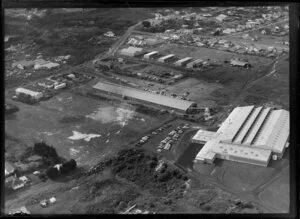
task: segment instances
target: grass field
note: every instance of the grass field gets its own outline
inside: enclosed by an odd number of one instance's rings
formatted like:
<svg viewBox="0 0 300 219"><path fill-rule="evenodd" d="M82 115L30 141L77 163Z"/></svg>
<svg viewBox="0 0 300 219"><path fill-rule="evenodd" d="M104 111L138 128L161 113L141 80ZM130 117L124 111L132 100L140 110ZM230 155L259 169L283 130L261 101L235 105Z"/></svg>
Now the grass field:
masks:
<svg viewBox="0 0 300 219"><path fill-rule="evenodd" d="M275 161L270 161L268 167L264 167L243 163L231 161L216 159L213 165L205 164L197 164L196 170L203 174L212 176L216 180L229 188L238 192L251 192L259 186L264 184L271 178L275 176L281 172L283 168L289 165L289 154L287 150L282 159Z"/></svg>
<svg viewBox="0 0 300 219"><path fill-rule="evenodd" d="M259 194L259 198L265 205L272 206L272 207L277 209L278 211L279 212L284 213L288 213L289 211L290 198L289 177L289 168L287 168L280 176L279 178L274 181L264 190Z"/></svg>
<svg viewBox="0 0 300 219"><path fill-rule="evenodd" d="M290 92L289 85L289 63L285 56L284 58L279 59L276 65L274 73L259 80L251 87L246 90L240 98L240 102L247 104L261 104L273 102L271 105L278 105L283 108L289 110L289 90Z"/></svg>
<svg viewBox="0 0 300 219"><path fill-rule="evenodd" d="M215 91L219 89L223 88L223 86L217 83L210 83L200 80L192 78L187 79L179 82L173 85L168 86L167 88L171 93L182 94L187 91L190 93L189 98L193 101L197 102L199 107L200 106L207 107L212 107L216 105L216 102L212 99L210 95Z"/></svg>
<svg viewBox="0 0 300 219"><path fill-rule="evenodd" d="M22 110L16 113L15 118L10 120L5 120L5 129L8 135L14 136L15 138L29 146L38 141L44 140L55 147L60 155L67 158L75 158L81 164L87 164L91 165L96 160L104 155L109 153L120 146L128 143L136 138L142 133L163 122L165 117L162 115L157 118L139 113L136 113L134 107L125 104L117 105L112 105L108 103L68 92L64 92L47 101L39 103L39 105L33 106L20 103L16 103ZM86 142L84 139L74 140L69 139L73 134L73 130L83 134L98 134L102 136L93 138Z"/></svg>

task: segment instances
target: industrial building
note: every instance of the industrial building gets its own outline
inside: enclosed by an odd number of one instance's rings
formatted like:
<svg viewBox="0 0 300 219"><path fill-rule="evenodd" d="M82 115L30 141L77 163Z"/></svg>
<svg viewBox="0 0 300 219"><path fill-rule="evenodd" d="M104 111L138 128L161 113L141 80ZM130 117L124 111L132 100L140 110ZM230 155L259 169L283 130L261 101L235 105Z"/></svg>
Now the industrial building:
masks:
<svg viewBox="0 0 300 219"><path fill-rule="evenodd" d="M241 61L236 59L232 59L230 62L231 65L233 66L246 67L250 67L251 66L250 63Z"/></svg>
<svg viewBox="0 0 300 219"><path fill-rule="evenodd" d="M144 57L146 59L155 58L153 57L158 56L159 53L157 52L159 51L152 51L152 52L145 54Z"/></svg>
<svg viewBox="0 0 300 219"><path fill-rule="evenodd" d="M17 95L24 94L24 95L28 95L32 98L37 100L43 97L43 93L41 92L33 91L28 89L22 88L17 88L15 91Z"/></svg>
<svg viewBox="0 0 300 219"><path fill-rule="evenodd" d="M186 67L187 68L191 69L196 67L196 66L201 64L204 60L202 59L197 59L187 64Z"/></svg>
<svg viewBox="0 0 300 219"><path fill-rule="evenodd" d="M175 57L175 55L174 54L170 54L159 58L158 61L163 63Z"/></svg>
<svg viewBox="0 0 300 219"><path fill-rule="evenodd" d="M189 62L190 62L192 58L191 57L188 57L181 59L175 62L174 65L177 66L184 66Z"/></svg>
<svg viewBox="0 0 300 219"><path fill-rule="evenodd" d="M188 113L191 108L196 106L196 103L189 101L170 97L158 94L156 94L145 91L132 88L114 84L98 82L97 84L92 87L96 89L103 91L107 93L112 94L123 97L124 98L136 100L147 103L151 103L151 104L155 105L176 111L180 113Z"/></svg>
<svg viewBox="0 0 300 219"><path fill-rule="evenodd" d="M217 132L211 132L200 130L195 134L191 141L195 143L204 144L204 145L195 158L195 162L213 163L216 158L241 162L263 166L267 166L271 158L271 157L275 160L282 157L287 146L288 148L289 134L289 112L285 110L274 110L268 106L268 108L249 106L243 107L236 107L222 124Z"/></svg>
<svg viewBox="0 0 300 219"><path fill-rule="evenodd" d="M121 55L130 56L130 57L134 57L141 54L141 53L143 49L143 48L134 47L130 46L130 47L122 49L120 52Z"/></svg>

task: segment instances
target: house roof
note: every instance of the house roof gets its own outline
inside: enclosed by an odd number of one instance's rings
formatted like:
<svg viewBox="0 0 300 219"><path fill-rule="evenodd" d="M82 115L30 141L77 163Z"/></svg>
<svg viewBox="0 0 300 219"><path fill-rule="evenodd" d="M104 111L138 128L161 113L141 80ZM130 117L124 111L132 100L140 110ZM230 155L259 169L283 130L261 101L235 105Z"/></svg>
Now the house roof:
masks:
<svg viewBox="0 0 300 219"><path fill-rule="evenodd" d="M9 162L5 161L5 173L9 174L10 173L14 171L15 170L15 166Z"/></svg>

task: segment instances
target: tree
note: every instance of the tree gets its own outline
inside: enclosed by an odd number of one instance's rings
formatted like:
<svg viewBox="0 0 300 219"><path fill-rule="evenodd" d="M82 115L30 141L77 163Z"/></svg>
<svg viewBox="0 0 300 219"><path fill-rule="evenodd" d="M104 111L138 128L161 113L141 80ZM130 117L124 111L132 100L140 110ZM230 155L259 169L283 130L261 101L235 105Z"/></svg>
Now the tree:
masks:
<svg viewBox="0 0 300 219"><path fill-rule="evenodd" d="M72 159L68 161L64 163L63 163L60 169L60 172L63 174L69 173L71 171L75 169L76 169L77 165L75 160L73 159Z"/></svg>
<svg viewBox="0 0 300 219"><path fill-rule="evenodd" d="M60 174L57 168L53 167L51 167L46 170L46 174L50 179L54 179L58 177Z"/></svg>
<svg viewBox="0 0 300 219"><path fill-rule="evenodd" d="M142 24L144 28L148 28L151 27L151 23L148 21L143 21Z"/></svg>
<svg viewBox="0 0 300 219"><path fill-rule="evenodd" d="M39 143L35 143L33 148L35 153L38 155L48 158L57 158L58 156L56 150L51 146L49 146L44 142L43 141Z"/></svg>

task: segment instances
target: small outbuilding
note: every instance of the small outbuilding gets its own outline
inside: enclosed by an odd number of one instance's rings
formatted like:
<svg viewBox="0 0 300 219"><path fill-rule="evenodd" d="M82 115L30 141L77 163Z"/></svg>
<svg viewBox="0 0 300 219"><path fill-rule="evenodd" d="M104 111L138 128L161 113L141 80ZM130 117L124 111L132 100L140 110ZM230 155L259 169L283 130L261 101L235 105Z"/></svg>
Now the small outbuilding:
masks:
<svg viewBox="0 0 300 219"><path fill-rule="evenodd" d="M232 66L236 66L248 68L249 67L251 67L250 63L242 61L235 59L233 60L231 60L230 63Z"/></svg>
<svg viewBox="0 0 300 219"><path fill-rule="evenodd" d="M130 46L130 47L122 49L120 52L121 55L130 56L130 57L134 57L140 54L141 54L141 53L143 49L143 48L134 47Z"/></svg>

